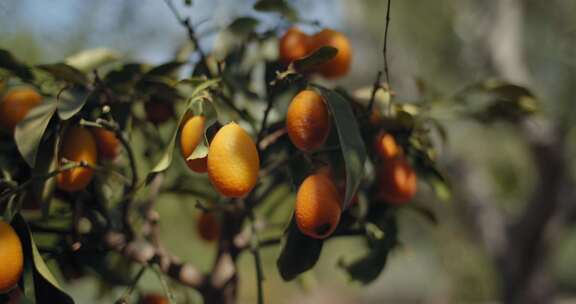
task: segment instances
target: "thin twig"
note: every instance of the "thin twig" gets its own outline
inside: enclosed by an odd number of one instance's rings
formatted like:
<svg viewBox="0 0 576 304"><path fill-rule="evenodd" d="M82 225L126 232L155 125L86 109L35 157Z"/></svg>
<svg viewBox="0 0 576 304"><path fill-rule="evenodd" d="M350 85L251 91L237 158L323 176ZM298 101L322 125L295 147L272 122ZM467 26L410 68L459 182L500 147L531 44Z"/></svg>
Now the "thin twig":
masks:
<svg viewBox="0 0 576 304"><path fill-rule="evenodd" d="M136 286L147 269L147 265L144 265L139 271L134 278L130 286L129 287L122 296L121 298L116 301L117 304L121 304L128 303L128 300L133 292Z"/></svg>
<svg viewBox="0 0 576 304"><path fill-rule="evenodd" d="M386 78L386 83L390 83L389 69L387 57L387 49L388 33L390 21L390 12L391 4L392 0L388 0L387 4L386 19L385 30L384 35L383 58L384 56L384 71Z"/></svg>

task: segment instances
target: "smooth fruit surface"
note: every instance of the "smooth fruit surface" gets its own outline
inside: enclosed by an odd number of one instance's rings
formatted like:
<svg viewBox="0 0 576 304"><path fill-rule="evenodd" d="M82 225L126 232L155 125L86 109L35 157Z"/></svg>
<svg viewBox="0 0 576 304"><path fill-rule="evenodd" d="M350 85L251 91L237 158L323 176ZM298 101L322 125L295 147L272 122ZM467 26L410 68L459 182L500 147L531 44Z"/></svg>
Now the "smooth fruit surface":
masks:
<svg viewBox="0 0 576 304"><path fill-rule="evenodd" d="M304 234L313 238L324 239L333 233L339 223L341 211L341 199L336 186L325 174L319 173L308 176L301 185L298 191L296 200L295 215L298 228Z"/></svg>
<svg viewBox="0 0 576 304"><path fill-rule="evenodd" d="M205 117L200 115L198 116L192 116L189 118L182 124L180 136L180 149L185 161L190 156L202 141L204 136ZM187 160L188 167L192 170L199 173L203 173L207 171L206 158L195 159Z"/></svg>
<svg viewBox="0 0 576 304"><path fill-rule="evenodd" d="M311 44L311 37L306 34L302 32L296 27L291 27L281 38L279 42L279 56L281 63L288 64L296 60L307 56L310 50Z"/></svg>
<svg viewBox="0 0 576 304"><path fill-rule="evenodd" d="M201 239L208 242L216 240L220 234L220 225L218 220L214 213L208 212L202 212L198 218L197 223L197 232Z"/></svg>
<svg viewBox="0 0 576 304"><path fill-rule="evenodd" d="M96 141L92 133L85 128L75 126L68 129L63 137L61 146L60 157L78 163L83 161L88 164L93 165L97 163L97 150ZM77 167L60 173L57 177L57 184L60 189L70 192L74 192L84 189L89 183L93 175L93 168Z"/></svg>
<svg viewBox="0 0 576 304"><path fill-rule="evenodd" d="M378 197L389 203L396 204L402 204L411 200L415 195L417 188L417 177L415 171L404 157L397 157L392 159L386 160L381 164L377 172L378 183L379 187L378 192Z"/></svg>
<svg viewBox="0 0 576 304"><path fill-rule="evenodd" d="M207 161L209 178L212 184L222 195L230 197L241 197L250 192L256 184L260 166L258 152L255 143L246 132L237 124L232 122L227 124L218 131L210 144Z"/></svg>
<svg viewBox="0 0 576 304"><path fill-rule="evenodd" d="M99 153L99 155L103 158L109 159L113 159L117 157L120 151L120 140L117 138L115 133L109 130L101 128L93 128L92 132L96 140L97 145Z"/></svg>
<svg viewBox="0 0 576 304"><path fill-rule="evenodd" d="M41 103L43 97L33 89L28 87L22 87L20 88L15 88L7 92L0 102L0 128L1 128L12 133L18 123L24 119L24 118L31 109Z"/></svg>
<svg viewBox="0 0 576 304"><path fill-rule="evenodd" d="M377 137L375 143L375 148L378 156L385 160L392 159L402 154L401 149L398 145L395 139L391 134L387 133L380 133Z"/></svg>
<svg viewBox="0 0 576 304"><path fill-rule="evenodd" d="M286 120L287 132L293 144L301 150L308 152L316 149L323 145L329 135L331 124L329 112L326 104L321 96L313 90L304 90L297 94L292 100L289 106Z"/></svg>
<svg viewBox="0 0 576 304"><path fill-rule="evenodd" d="M157 294L147 294L142 296L139 302L141 304L168 304L169 302L167 298L161 295Z"/></svg>
<svg viewBox="0 0 576 304"><path fill-rule="evenodd" d="M21 242L15 230L7 223L1 220L0 221L0 293L7 292L17 284L22 274L24 261L23 258L23 251Z"/></svg>
<svg viewBox="0 0 576 304"><path fill-rule="evenodd" d="M312 52L323 46L330 46L336 48L338 52L335 57L317 67L316 70L322 75L327 78L337 78L345 75L349 71L352 59L352 52L350 43L347 37L343 34L337 31L329 29L325 29L312 36L312 47L310 51Z"/></svg>

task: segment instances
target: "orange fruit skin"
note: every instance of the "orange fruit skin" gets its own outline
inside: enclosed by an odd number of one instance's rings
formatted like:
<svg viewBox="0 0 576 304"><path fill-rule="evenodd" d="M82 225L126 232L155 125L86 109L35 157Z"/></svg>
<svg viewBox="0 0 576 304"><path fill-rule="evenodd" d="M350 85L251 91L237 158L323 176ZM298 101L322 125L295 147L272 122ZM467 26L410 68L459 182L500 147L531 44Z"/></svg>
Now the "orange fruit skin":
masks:
<svg viewBox="0 0 576 304"><path fill-rule="evenodd" d="M382 132L377 137L375 143L375 149L379 157L385 160L391 159L401 155L402 154L401 147L397 143L395 139L391 134Z"/></svg>
<svg viewBox="0 0 576 304"><path fill-rule="evenodd" d="M319 173L308 176L301 185L297 193L295 212L296 223L300 231L307 236L318 239L324 239L333 233L339 223L341 212L341 199L336 186L325 174Z"/></svg>
<svg viewBox="0 0 576 304"><path fill-rule="evenodd" d="M216 240L220 234L220 226L217 217L213 213L207 212L202 212L198 218L197 223L197 228L198 234L202 240L209 242Z"/></svg>
<svg viewBox="0 0 576 304"><path fill-rule="evenodd" d="M404 157L397 157L383 162L377 172L378 185L381 187L377 190L377 197L385 202L398 205L406 203L414 197L417 189L417 177L415 171Z"/></svg>
<svg viewBox="0 0 576 304"><path fill-rule="evenodd" d="M191 116L182 124L180 136L180 149L185 161L190 156L201 142L202 142L203 138L205 123L205 117L200 115L198 116ZM207 170L207 158L202 158L187 160L187 164L190 169L198 173L205 173Z"/></svg>
<svg viewBox="0 0 576 304"><path fill-rule="evenodd" d="M144 104L146 115L147 120L155 124L161 124L167 122L170 118L174 116L174 110L172 105L164 102L148 102Z"/></svg>
<svg viewBox="0 0 576 304"><path fill-rule="evenodd" d="M315 68L316 71L327 78L338 78L347 74L350 68L352 57L351 45L347 37L341 33L337 31L329 29L324 29L312 36L312 46L310 50L312 52L323 46L330 46L336 48L338 52L335 57Z"/></svg>
<svg viewBox="0 0 576 304"><path fill-rule="evenodd" d="M0 293L4 293L10 291L19 281L23 271L24 262L22 244L15 230L7 223L0 220Z"/></svg>
<svg viewBox="0 0 576 304"><path fill-rule="evenodd" d="M298 59L302 58L306 56L310 53L311 41L311 37L306 34L302 32L296 27L291 27L281 38L279 42L279 58L282 63L288 64Z"/></svg>
<svg viewBox="0 0 576 304"><path fill-rule="evenodd" d="M79 162L84 161L89 164L93 165L97 163L98 158L96 141L92 133L85 128L75 126L69 128L63 137L61 146L60 157L75 162ZM93 168L77 167L63 172L57 175L57 186L64 191L75 192L84 189L91 181L93 174Z"/></svg>
<svg viewBox="0 0 576 304"><path fill-rule="evenodd" d="M319 94L312 90L304 90L297 94L292 100L289 106L287 114L286 123L287 131L290 139L297 148L303 151L308 152L316 149L323 145L329 135L331 124L331 120L327 106L323 99Z"/></svg>
<svg viewBox="0 0 576 304"><path fill-rule="evenodd" d="M15 88L7 92L0 103L0 128L9 132L13 132L17 124L22 121L30 110L42 102L42 96L33 89L28 87L22 87L18 88Z"/></svg>
<svg viewBox="0 0 576 304"><path fill-rule="evenodd" d="M169 302L167 298L161 295L157 294L147 294L143 296L142 296L139 302L141 304L168 304Z"/></svg>
<svg viewBox="0 0 576 304"><path fill-rule="evenodd" d="M120 151L120 140L116 136L115 132L101 128L93 128L92 132L96 140L98 150L99 154L102 158L109 159L113 159L117 157Z"/></svg>
<svg viewBox="0 0 576 304"><path fill-rule="evenodd" d="M227 124L218 131L214 137L209 147L207 163L208 167L208 173L210 181L220 194L229 197L242 197L251 191L256 184L260 167L258 151L254 142L246 132L237 124L233 122Z"/></svg>

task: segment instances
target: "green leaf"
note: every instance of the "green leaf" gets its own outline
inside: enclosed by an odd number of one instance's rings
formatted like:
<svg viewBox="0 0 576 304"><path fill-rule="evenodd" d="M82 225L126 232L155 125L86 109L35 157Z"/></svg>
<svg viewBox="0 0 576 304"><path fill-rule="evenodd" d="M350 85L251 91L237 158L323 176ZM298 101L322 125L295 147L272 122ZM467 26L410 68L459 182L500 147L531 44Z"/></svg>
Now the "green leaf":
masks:
<svg viewBox="0 0 576 304"><path fill-rule="evenodd" d="M44 133L56 110L56 103L52 100L46 100L28 113L24 120L19 123L16 127L14 135L17 148L24 159L31 168L35 167L38 149L42 141Z"/></svg>
<svg viewBox="0 0 576 304"><path fill-rule="evenodd" d="M352 108L348 101L342 97L339 93L318 86L318 88L325 99L330 108L338 134L339 142L345 163L346 173L346 191L345 198L343 202L343 209L347 209L360 184L364 174L364 166L367 156L364 143Z"/></svg>
<svg viewBox="0 0 576 304"><path fill-rule="evenodd" d="M391 217L386 217L374 223L369 222L366 224L367 236L369 244L369 252L365 255L352 262L348 263L341 260L338 265L346 270L352 279L360 282L363 284L367 284L375 280L385 268L390 251L398 244L397 238L398 230L397 224L395 218Z"/></svg>
<svg viewBox="0 0 576 304"><path fill-rule="evenodd" d="M278 13L284 16L290 21L294 21L298 18L296 10L285 1L283 0L260 0L254 4L254 8L256 11L267 12L273 12Z"/></svg>
<svg viewBox="0 0 576 304"><path fill-rule="evenodd" d="M338 51L336 48L329 46L322 46L311 54L303 58L293 61L293 68L297 71L303 71L320 64L326 62L336 56Z"/></svg>
<svg viewBox="0 0 576 304"><path fill-rule="evenodd" d="M33 176L45 176L51 172L54 172L58 167L58 154L60 137L55 132L45 139L45 144L40 145L36 165L32 170ZM32 195L34 202L40 205L44 217L48 216L50 209L52 198L56 185L56 178L51 178L47 179L37 179L32 182L31 190L28 194Z"/></svg>
<svg viewBox="0 0 576 304"><path fill-rule="evenodd" d="M68 120L80 111L83 107L87 101L94 94L89 93L84 90L76 89L72 89L63 91L59 96L57 101L57 105L58 115L61 120Z"/></svg>
<svg viewBox="0 0 576 304"><path fill-rule="evenodd" d="M66 64L79 70L85 72L89 72L100 67L113 62L119 60L121 56L116 52L112 50L104 48L96 48L92 49L83 50L65 59Z"/></svg>
<svg viewBox="0 0 576 304"><path fill-rule="evenodd" d="M13 56L9 51L0 48L0 68L6 69L22 79L29 81L34 79L34 76L28 66L22 63Z"/></svg>
<svg viewBox="0 0 576 304"><path fill-rule="evenodd" d="M294 279L300 274L313 268L320 256L323 245L323 240L313 239L301 233L293 217L290 225L287 230L281 253L277 261L277 267L282 278L286 281L290 281Z"/></svg>
<svg viewBox="0 0 576 304"><path fill-rule="evenodd" d="M61 289L57 281L48 268L37 248L33 240L27 224L24 219L20 214L16 214L11 224L17 232L22 243L25 260L25 272L23 276L24 283L24 292L27 298L34 299L38 303L45 303L49 300L52 303L74 304L74 300Z"/></svg>
<svg viewBox="0 0 576 304"><path fill-rule="evenodd" d="M240 17L235 20L228 26L228 30L234 34L241 36L246 36L253 32L258 24L259 24L259 20L256 19L251 17Z"/></svg>
<svg viewBox="0 0 576 304"><path fill-rule="evenodd" d="M199 95L206 90L220 81L220 79L211 79L204 82L196 87L193 91L190 97L185 111L180 115L179 122L176 127L170 140L162 156L148 175L146 179L147 183L151 182L155 175L166 170L170 165L173 159L174 150L176 143L177 136L179 133L179 129L189 109L191 109L196 101L203 99L198 99Z"/></svg>
<svg viewBox="0 0 576 304"><path fill-rule="evenodd" d="M64 63L56 63L54 64L45 64L36 66L37 68L42 70L52 75L55 79L67 82L71 84L76 84L82 86L86 86L88 83L88 77L82 72L75 68Z"/></svg>

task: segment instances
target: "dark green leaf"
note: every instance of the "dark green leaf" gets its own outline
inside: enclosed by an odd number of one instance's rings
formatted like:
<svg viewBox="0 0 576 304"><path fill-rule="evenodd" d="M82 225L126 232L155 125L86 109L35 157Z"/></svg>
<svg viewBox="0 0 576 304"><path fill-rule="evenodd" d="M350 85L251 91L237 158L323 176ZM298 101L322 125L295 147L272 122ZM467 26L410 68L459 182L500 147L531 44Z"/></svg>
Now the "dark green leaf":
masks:
<svg viewBox="0 0 576 304"><path fill-rule="evenodd" d="M313 239L301 233L293 217L293 218L287 230L281 253L277 261L277 266L281 276L286 282L294 279L302 273L311 269L316 263L320 256L323 245L323 240Z"/></svg>
<svg viewBox="0 0 576 304"><path fill-rule="evenodd" d="M251 17L240 17L233 21L228 27L229 30L234 34L241 36L246 36L253 32L259 23L260 22L256 19Z"/></svg>
<svg viewBox="0 0 576 304"><path fill-rule="evenodd" d="M254 9L258 11L265 12L275 12L280 14L287 18L290 21L295 21L297 18L297 13L286 1L282 0L260 0L254 4Z"/></svg>
<svg viewBox="0 0 576 304"><path fill-rule="evenodd" d="M338 134L340 148L344 157L346 172L346 191L345 198L343 202L343 209L347 209L352 200L354 194L357 190L360 184L364 174L364 166L367 156L364 143L352 108L346 99L343 98L339 93L320 87L319 88L320 92L327 102L330 108Z"/></svg>
<svg viewBox="0 0 576 304"><path fill-rule="evenodd" d="M34 168L35 166L37 156L38 148L42 141L43 135L56 110L56 103L52 100L45 100L45 101L30 111L22 122L19 123L16 127L14 135L18 149L24 159L30 167Z"/></svg>
<svg viewBox="0 0 576 304"><path fill-rule="evenodd" d="M153 68L144 75L147 76L172 76L172 74L176 72L181 66L185 64L185 62L172 61L162 64L161 64Z"/></svg>
<svg viewBox="0 0 576 304"><path fill-rule="evenodd" d="M193 2L192 0L184 0L184 4L187 6L192 6Z"/></svg>
<svg viewBox="0 0 576 304"><path fill-rule="evenodd" d="M25 271L32 269L33 284L28 280L30 279L29 272L24 274L24 293L27 298L31 299L35 298L37 303L54 303L73 304L74 302L72 298L62 291L58 283L48 268L40 254L31 236L28 226L23 218L20 214L16 214L11 224L18 234L23 246L25 261Z"/></svg>
<svg viewBox="0 0 576 304"><path fill-rule="evenodd" d="M56 63L54 64L48 64L38 65L37 68L47 72L52 75L55 79L67 82L71 84L76 84L82 86L86 86L88 82L88 77L82 72L75 68L64 63Z"/></svg>
<svg viewBox="0 0 576 304"><path fill-rule="evenodd" d="M338 51L336 48L329 46L322 46L311 54L303 58L297 60L293 62L293 66L296 71L304 71L310 68L325 62L335 57Z"/></svg>
<svg viewBox="0 0 576 304"><path fill-rule="evenodd" d="M92 95L84 90L78 89L73 88L73 89L64 91L59 95L59 99L57 101L57 105L58 115L61 120L68 120L80 111L83 107L87 101Z"/></svg>
<svg viewBox="0 0 576 304"><path fill-rule="evenodd" d="M4 49L0 49L0 68L6 69L22 79L28 81L34 79L34 76L28 66L22 63L14 57L11 53Z"/></svg>
<svg viewBox="0 0 576 304"><path fill-rule="evenodd" d="M352 279L362 283L367 284L375 280L385 268L390 251L398 244L397 239L398 230L396 220L392 217L380 219L377 223L368 222L366 225L369 243L369 252L364 256L350 263L340 261L339 266L343 268L348 272Z"/></svg>

